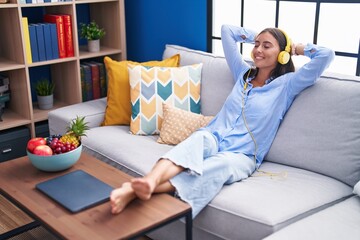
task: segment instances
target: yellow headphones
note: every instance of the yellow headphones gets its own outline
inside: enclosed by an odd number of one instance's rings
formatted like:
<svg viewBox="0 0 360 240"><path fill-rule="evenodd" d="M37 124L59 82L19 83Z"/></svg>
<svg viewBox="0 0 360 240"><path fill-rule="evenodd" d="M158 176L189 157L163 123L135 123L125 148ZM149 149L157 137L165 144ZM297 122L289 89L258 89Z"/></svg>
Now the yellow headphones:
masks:
<svg viewBox="0 0 360 240"><path fill-rule="evenodd" d="M286 40L286 43L285 50L280 52L278 56L278 62L283 65L287 64L289 62L290 58L291 45L291 41L289 37L287 35L283 30L279 29L284 35Z"/></svg>
<svg viewBox="0 0 360 240"><path fill-rule="evenodd" d="M284 65L288 63L290 59L291 45L291 40L288 36L283 30L279 29L278 30L282 32L285 37L286 41L286 43L285 50L281 51L278 56L278 62L283 65ZM251 58L254 59L253 52L251 52Z"/></svg>

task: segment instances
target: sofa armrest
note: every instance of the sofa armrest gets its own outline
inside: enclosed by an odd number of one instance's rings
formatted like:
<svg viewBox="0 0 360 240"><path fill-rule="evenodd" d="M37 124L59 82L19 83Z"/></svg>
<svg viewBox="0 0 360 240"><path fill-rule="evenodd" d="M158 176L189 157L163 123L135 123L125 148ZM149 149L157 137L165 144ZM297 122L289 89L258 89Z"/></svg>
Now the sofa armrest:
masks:
<svg viewBox="0 0 360 240"><path fill-rule="evenodd" d="M105 111L107 102L105 97L104 98L98 99L76 104L71 105L54 110L49 112L48 115L49 128L50 134L64 134L69 123L78 116L85 117L85 121L89 123L88 124L89 128L99 127L104 119Z"/></svg>

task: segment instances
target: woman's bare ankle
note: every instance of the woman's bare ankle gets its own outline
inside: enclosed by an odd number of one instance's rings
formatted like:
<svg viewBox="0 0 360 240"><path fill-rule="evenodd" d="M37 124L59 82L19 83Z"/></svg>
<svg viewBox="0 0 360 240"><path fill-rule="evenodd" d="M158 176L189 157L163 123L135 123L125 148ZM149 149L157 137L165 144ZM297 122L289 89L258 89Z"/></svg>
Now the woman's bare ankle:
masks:
<svg viewBox="0 0 360 240"><path fill-rule="evenodd" d="M156 186L156 185L155 181L150 178L146 177L142 178L136 178L131 181L131 186L135 193L137 197L141 199L142 200L147 200L151 198L152 193L153 193Z"/></svg>

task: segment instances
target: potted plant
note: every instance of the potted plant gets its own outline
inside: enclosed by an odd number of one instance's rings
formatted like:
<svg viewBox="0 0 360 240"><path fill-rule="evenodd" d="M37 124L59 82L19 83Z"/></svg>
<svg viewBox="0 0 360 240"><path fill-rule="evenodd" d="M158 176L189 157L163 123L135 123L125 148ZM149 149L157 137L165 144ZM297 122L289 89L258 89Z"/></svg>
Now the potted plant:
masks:
<svg viewBox="0 0 360 240"><path fill-rule="evenodd" d="M81 37L88 40L88 50L91 52L98 52L100 49L100 39L103 38L106 33L104 29L99 27L97 23L94 21L92 21L88 24L80 23L80 33Z"/></svg>
<svg viewBox="0 0 360 240"><path fill-rule="evenodd" d="M41 79L36 83L36 87L35 88L37 96L38 104L39 109L51 109L53 106L53 96L55 85L55 84L46 79Z"/></svg>

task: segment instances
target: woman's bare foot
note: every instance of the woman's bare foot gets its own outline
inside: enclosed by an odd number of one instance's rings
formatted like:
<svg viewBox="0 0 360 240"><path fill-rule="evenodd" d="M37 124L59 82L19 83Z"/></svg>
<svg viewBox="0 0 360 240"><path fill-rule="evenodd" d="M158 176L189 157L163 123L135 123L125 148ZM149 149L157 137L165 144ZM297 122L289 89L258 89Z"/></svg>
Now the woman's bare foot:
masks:
<svg viewBox="0 0 360 240"><path fill-rule="evenodd" d="M155 187L155 183L149 179L147 178L136 178L131 180L131 186L135 193L137 197L141 199L142 200L146 200L150 199L151 196L154 191Z"/></svg>
<svg viewBox="0 0 360 240"><path fill-rule="evenodd" d="M110 195L111 211L113 214L117 214L121 212L132 200L136 198L136 196L133 189L132 190L131 183L129 182L125 182L121 187L116 189L112 191Z"/></svg>

